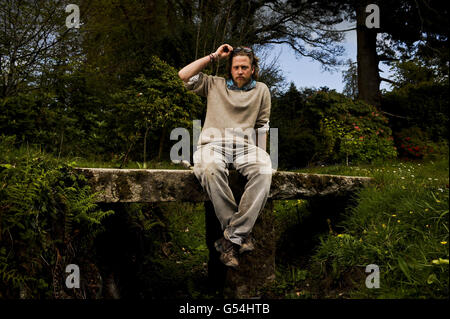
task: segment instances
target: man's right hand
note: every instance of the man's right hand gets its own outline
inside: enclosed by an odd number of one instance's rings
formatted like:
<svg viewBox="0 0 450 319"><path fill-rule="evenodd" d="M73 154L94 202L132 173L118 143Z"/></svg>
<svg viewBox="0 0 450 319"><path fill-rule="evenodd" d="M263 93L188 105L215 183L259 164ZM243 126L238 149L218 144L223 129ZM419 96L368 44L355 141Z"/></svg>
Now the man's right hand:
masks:
<svg viewBox="0 0 450 319"><path fill-rule="evenodd" d="M217 56L221 59L225 58L229 56L233 50L233 48L232 46L227 44L223 44L215 52Z"/></svg>
<svg viewBox="0 0 450 319"><path fill-rule="evenodd" d="M191 77L197 74L207 66L211 61L211 56L207 54L207 56L200 58L181 69L178 73L179 76L183 82L187 83ZM213 53L215 59L221 59L225 58L229 56L233 50L233 47L227 44L223 44L217 49L215 53Z"/></svg>

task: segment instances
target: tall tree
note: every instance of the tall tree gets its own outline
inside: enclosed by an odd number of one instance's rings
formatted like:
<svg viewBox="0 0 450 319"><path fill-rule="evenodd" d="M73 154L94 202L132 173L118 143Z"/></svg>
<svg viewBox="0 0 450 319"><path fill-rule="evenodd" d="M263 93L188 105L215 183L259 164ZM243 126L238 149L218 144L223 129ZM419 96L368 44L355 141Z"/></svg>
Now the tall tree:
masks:
<svg viewBox="0 0 450 319"><path fill-rule="evenodd" d="M377 52L377 28L369 28L366 24L367 15L366 8L371 2L371 0L365 0L363 1L357 1L354 5L354 9L356 13L357 51L357 70L358 94L359 98L372 105L379 107L381 102L380 84L379 65L380 61Z"/></svg>
<svg viewBox="0 0 450 319"><path fill-rule="evenodd" d="M359 98L378 107L381 101L380 86L381 81L390 81L380 76L379 63L388 63L402 59L409 59L416 56L427 60L434 65L439 65L441 69L448 73L448 63L449 59L448 44L449 27L447 22L448 12L448 2L443 0L401 0L397 1L379 0L370 0L358 1L354 0L338 1L313 1L332 14L342 15L345 20L356 23L357 39L358 87ZM376 4L380 11L380 28L367 28L366 19L369 14L366 10L368 4Z"/></svg>

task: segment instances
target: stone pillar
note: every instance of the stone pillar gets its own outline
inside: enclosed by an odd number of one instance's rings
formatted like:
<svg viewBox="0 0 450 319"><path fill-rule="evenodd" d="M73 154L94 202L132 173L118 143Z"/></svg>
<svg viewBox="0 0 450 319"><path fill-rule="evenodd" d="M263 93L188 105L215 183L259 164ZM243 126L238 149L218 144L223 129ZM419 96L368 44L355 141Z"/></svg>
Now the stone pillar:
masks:
<svg viewBox="0 0 450 319"><path fill-rule="evenodd" d="M211 293L216 294L223 295L224 288L226 275L227 270L225 265L223 265L219 259L220 253L216 251L214 246L214 242L223 235L220 223L215 214L213 205L211 201L207 201L204 203L205 209L206 243L209 251L208 272L208 285Z"/></svg>
<svg viewBox="0 0 450 319"><path fill-rule="evenodd" d="M219 254L214 247L214 241L223 236L219 222L215 214L211 201L205 202L206 239L209 252L208 274L210 286L213 290L223 294L223 298L235 298L239 299L256 298L260 296L260 292L263 287L275 280L275 251L277 239L277 235L275 231L275 217L273 211L273 201L269 198L263 210L257 220L253 229L252 234L255 240L255 250L240 255L240 266L236 269L224 266L219 259ZM230 186L233 191L237 204L239 201L246 182L245 177L240 176L236 171L230 172L229 180Z"/></svg>
<svg viewBox="0 0 450 319"><path fill-rule="evenodd" d="M265 207L256 222L252 233L255 240L255 250L245 253L240 256L240 264L237 269L227 268L224 290L224 297L241 299L256 298L261 295L261 289L275 280L275 257L277 237L275 230L275 223L273 209L273 202L268 200Z"/></svg>

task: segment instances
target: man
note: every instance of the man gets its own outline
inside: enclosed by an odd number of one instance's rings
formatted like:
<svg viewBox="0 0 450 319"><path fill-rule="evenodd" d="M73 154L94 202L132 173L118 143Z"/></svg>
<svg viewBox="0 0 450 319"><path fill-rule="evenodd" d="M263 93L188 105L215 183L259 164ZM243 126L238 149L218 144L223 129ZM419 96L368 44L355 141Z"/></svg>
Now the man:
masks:
<svg viewBox="0 0 450 319"><path fill-rule="evenodd" d="M197 151L193 154L195 175L208 194L223 230L223 237L214 242L216 248L221 254L220 259L226 266L235 267L239 266L239 254L254 249L250 234L258 216L265 204L270 190L272 171L270 156L265 152L271 104L270 91L264 83L256 81L258 77L258 60L252 49L245 47L234 48L227 44L223 44L213 53L191 63L179 71L179 75L188 89L207 98L207 110L204 125L199 138ZM238 206L228 183L228 164L232 164L238 172L247 178L245 189ZM207 75L201 72L213 60L228 58L228 79Z"/></svg>

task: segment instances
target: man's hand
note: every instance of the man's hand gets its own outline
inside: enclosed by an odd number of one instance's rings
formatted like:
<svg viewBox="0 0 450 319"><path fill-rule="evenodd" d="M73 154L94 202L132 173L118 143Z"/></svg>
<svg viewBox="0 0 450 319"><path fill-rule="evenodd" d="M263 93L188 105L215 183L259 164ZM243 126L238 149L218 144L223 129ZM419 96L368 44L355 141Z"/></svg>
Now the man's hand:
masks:
<svg viewBox="0 0 450 319"><path fill-rule="evenodd" d="M220 59L221 59L225 58L229 56L233 50L233 48L232 46L227 44L223 44L216 50L215 55Z"/></svg>
<svg viewBox="0 0 450 319"><path fill-rule="evenodd" d="M178 73L179 77L186 83L193 76L197 74L207 66L211 61L211 55L208 55L193 62L181 69ZM227 44L223 44L212 54L214 59L222 59L229 56L234 48Z"/></svg>

